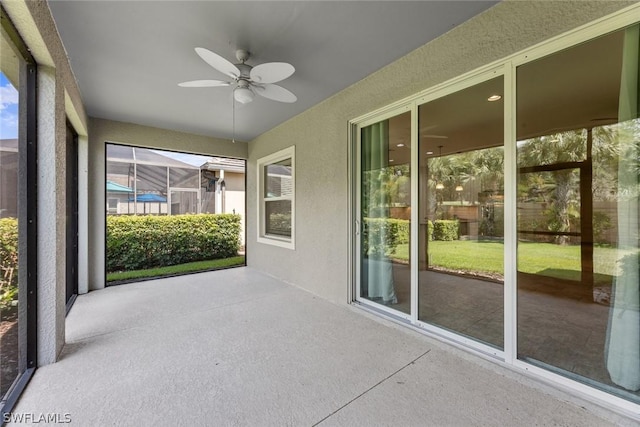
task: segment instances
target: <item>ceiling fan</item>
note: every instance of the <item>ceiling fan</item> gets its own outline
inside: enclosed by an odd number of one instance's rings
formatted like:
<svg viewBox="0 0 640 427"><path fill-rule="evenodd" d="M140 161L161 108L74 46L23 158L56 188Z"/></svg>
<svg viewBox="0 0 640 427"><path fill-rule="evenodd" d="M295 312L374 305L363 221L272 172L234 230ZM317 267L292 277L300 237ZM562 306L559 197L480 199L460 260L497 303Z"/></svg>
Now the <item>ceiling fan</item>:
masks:
<svg viewBox="0 0 640 427"><path fill-rule="evenodd" d="M180 87L215 87L235 85L233 95L235 100L243 104L251 102L257 94L266 98L281 102L292 103L298 99L295 94L281 86L273 84L289 77L294 73L295 69L291 64L280 62L263 63L254 67L245 63L251 55L248 51L240 49L236 51L236 58L240 63L234 64L217 54L205 48L196 47L195 51L201 58L215 69L231 78L231 81L213 80L198 80L179 83Z"/></svg>

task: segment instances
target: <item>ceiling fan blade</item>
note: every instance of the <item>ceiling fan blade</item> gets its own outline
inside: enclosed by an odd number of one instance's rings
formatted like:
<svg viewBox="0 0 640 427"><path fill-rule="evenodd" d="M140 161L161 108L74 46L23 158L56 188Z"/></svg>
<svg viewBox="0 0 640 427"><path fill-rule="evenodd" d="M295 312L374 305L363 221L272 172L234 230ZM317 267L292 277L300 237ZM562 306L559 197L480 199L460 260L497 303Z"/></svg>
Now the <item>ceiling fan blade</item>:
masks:
<svg viewBox="0 0 640 427"><path fill-rule="evenodd" d="M283 87L277 85L271 84L263 85L251 85L254 89L255 93L269 99L281 102L290 103L296 102L297 98L295 94L288 90Z"/></svg>
<svg viewBox="0 0 640 427"><path fill-rule="evenodd" d="M196 47L195 50L198 55L206 62L211 66L222 73L234 78L234 79L240 76L241 72L236 66L224 58L217 54L207 49L199 47Z"/></svg>
<svg viewBox="0 0 640 427"><path fill-rule="evenodd" d="M250 72L250 78L255 82L265 84L279 82L289 77L295 72L295 68L290 64L282 62L272 62L270 63L266 63L255 66Z"/></svg>
<svg viewBox="0 0 640 427"><path fill-rule="evenodd" d="M179 83L178 86L183 87L213 87L228 86L232 83L218 80L196 80L194 81L190 81Z"/></svg>

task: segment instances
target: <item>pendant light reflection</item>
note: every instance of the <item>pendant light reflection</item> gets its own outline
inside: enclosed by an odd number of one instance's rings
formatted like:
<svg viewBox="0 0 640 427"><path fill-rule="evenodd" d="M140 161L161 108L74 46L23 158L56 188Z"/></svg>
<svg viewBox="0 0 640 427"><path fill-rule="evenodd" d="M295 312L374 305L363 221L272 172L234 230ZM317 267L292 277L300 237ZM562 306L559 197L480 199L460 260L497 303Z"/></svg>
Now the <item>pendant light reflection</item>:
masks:
<svg viewBox="0 0 640 427"><path fill-rule="evenodd" d="M444 189L444 185L443 183L438 181L435 186L436 190L442 190ZM442 145L440 145L439 148L439 156L441 159L442 155Z"/></svg>

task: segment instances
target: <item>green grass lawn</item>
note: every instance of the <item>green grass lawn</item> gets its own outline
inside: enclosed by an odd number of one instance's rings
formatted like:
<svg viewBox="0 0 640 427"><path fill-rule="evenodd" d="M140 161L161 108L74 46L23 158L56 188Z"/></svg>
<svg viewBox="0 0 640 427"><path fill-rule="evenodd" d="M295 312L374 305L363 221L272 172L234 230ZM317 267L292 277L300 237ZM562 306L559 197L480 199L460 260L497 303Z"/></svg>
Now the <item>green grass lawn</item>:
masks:
<svg viewBox="0 0 640 427"><path fill-rule="evenodd" d="M234 266L243 265L245 262L245 256L238 256L229 258L194 262L170 266L139 270L107 273L107 282L130 280L147 278L151 278L202 271L218 269Z"/></svg>
<svg viewBox="0 0 640 427"><path fill-rule="evenodd" d="M504 245L500 242L466 241L430 241L429 246L430 265L457 271L463 271L471 273L503 274ZM537 274L572 280L580 280L581 263L580 258L580 246L564 246L548 243L518 242L518 271L526 273ZM617 252L615 248L595 247L594 252L594 271L596 278L596 283L611 283L611 276L615 275ZM396 252L392 257L405 261L409 259L408 253L409 249L407 244L398 246Z"/></svg>

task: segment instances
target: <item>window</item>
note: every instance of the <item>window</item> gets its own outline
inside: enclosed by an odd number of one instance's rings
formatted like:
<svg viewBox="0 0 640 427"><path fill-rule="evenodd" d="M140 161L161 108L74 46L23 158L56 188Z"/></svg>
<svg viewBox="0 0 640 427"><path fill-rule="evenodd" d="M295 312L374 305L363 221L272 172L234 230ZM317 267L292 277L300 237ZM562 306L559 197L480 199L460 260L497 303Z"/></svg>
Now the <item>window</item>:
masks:
<svg viewBox="0 0 640 427"><path fill-rule="evenodd" d="M295 245L295 147L292 146L258 160L258 186L259 192L258 211L259 223L258 242L294 249Z"/></svg>

